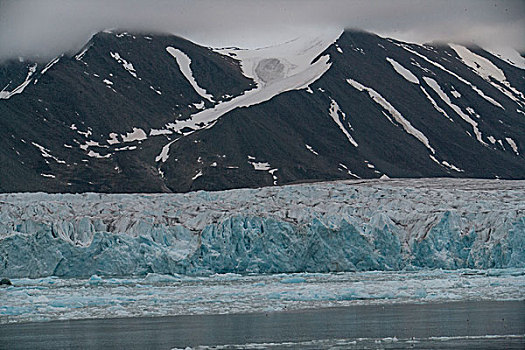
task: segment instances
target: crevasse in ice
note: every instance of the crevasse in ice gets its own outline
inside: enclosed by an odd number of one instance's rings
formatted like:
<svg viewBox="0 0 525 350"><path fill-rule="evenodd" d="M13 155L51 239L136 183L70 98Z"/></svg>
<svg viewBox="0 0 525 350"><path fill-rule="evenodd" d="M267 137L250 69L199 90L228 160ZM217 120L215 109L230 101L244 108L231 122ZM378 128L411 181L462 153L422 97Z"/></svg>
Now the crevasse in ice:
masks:
<svg viewBox="0 0 525 350"><path fill-rule="evenodd" d="M145 275L149 273L203 275L232 272L242 273L315 272L413 269L418 268L496 268L525 266L525 181L420 179L419 180L353 181L235 190L219 192L197 192L185 194L0 194L0 275L11 277L38 277L51 275L69 277Z"/></svg>

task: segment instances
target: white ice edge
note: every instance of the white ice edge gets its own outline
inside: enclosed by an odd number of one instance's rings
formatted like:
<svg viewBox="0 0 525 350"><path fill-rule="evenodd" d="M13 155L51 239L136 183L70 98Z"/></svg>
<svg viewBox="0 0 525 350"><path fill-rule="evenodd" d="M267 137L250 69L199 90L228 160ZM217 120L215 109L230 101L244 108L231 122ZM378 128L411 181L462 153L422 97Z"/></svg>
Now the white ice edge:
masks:
<svg viewBox="0 0 525 350"><path fill-rule="evenodd" d="M449 341L454 342L460 342L466 340L496 340L525 339L525 335L521 334L507 334L503 335L456 336L428 337L427 338L417 337L404 338L395 336L391 337L376 338L370 337L348 338L337 338L306 340L302 341L268 342L256 342L232 344L200 345L196 347L174 348L170 350L216 350L220 349L237 350L245 350L249 349L253 350L268 349L331 349L382 349L386 345L388 350L390 344L395 344L395 348L413 348L415 344L433 342L437 342L444 343Z"/></svg>

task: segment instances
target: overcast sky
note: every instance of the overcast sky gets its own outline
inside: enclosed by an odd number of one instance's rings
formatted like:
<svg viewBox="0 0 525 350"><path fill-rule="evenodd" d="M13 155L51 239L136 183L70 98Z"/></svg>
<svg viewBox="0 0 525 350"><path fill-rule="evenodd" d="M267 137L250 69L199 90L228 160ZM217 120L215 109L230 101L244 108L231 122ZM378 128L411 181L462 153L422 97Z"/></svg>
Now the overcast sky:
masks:
<svg viewBox="0 0 525 350"><path fill-rule="evenodd" d="M525 51L525 1L521 0L369 0L363 1L341 0L9 0L0 0L0 60L21 56L46 59L64 52L75 52L97 31L114 28L150 32L167 32L176 34L205 45L254 47L287 40L306 32L313 32L331 27L344 28L357 28L400 39L419 42L440 41L472 42L484 46L506 45Z"/></svg>

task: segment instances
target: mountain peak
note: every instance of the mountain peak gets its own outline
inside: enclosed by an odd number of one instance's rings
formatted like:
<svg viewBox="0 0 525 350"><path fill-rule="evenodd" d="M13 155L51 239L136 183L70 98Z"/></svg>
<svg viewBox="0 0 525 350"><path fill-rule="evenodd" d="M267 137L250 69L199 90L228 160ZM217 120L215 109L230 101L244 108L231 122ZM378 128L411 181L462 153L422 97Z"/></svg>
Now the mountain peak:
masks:
<svg viewBox="0 0 525 350"><path fill-rule="evenodd" d="M181 192L200 189L216 190L240 187L253 187L322 180L392 177L448 177L523 178L525 173L523 153L525 129L524 71L518 64L479 48L456 45L421 45L393 40L362 31L327 32L295 38L284 43L257 49L207 48L173 35L135 33L113 30L98 33L75 55L58 57L45 65L23 62L6 63L0 67L0 81L4 87L0 94L1 140L0 164L3 168L0 187L3 191L34 191L67 192L90 191L119 192Z"/></svg>

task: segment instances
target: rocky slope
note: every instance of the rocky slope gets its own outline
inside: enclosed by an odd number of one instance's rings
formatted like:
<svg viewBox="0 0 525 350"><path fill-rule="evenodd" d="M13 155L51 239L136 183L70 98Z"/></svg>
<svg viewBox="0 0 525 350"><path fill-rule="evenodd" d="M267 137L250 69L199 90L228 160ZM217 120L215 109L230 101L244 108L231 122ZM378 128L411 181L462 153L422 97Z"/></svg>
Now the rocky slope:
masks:
<svg viewBox="0 0 525 350"><path fill-rule="evenodd" d="M525 179L525 72L523 62L507 60L476 47L408 44L362 32L348 31L341 33L322 33L316 38L300 38L281 45L255 50L205 48L174 36L103 32L96 35L73 57L61 56L45 65L21 60L1 63L0 69L0 190L4 192L27 191L69 192L179 192L279 185L292 183L343 179L393 177L459 177Z"/></svg>

